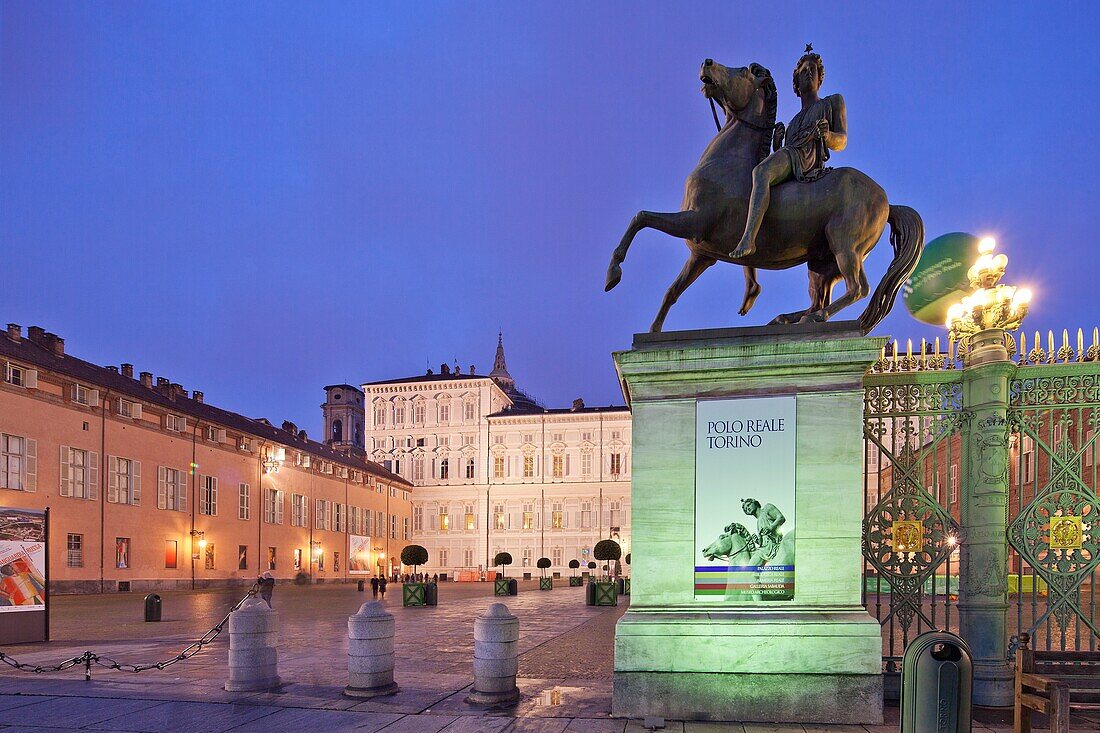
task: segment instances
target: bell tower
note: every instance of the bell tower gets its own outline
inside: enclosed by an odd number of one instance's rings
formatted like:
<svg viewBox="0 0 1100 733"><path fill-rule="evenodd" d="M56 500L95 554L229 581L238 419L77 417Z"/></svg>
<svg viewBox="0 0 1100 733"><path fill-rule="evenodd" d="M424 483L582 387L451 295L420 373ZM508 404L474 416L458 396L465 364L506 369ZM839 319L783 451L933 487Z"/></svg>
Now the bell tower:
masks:
<svg viewBox="0 0 1100 733"><path fill-rule="evenodd" d="M357 387L346 384L325 386L326 400L321 406L324 420L324 443L336 449L352 453L365 451L365 416L364 393Z"/></svg>

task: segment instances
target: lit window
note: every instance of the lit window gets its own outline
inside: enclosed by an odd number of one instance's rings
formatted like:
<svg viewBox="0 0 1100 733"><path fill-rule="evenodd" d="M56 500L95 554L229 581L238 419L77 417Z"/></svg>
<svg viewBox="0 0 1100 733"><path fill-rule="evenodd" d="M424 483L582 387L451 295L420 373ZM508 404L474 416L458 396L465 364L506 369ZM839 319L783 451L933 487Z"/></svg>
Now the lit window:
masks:
<svg viewBox="0 0 1100 733"><path fill-rule="evenodd" d="M440 529L447 532L450 528L450 515L447 513L446 508L440 508L439 521Z"/></svg>
<svg viewBox="0 0 1100 733"><path fill-rule="evenodd" d="M467 512L465 515L465 526L466 530L476 530L476 514Z"/></svg>
<svg viewBox="0 0 1100 733"><path fill-rule="evenodd" d="M523 478L530 478L534 477L534 457L531 455L525 455L523 461Z"/></svg>
<svg viewBox="0 0 1100 733"><path fill-rule="evenodd" d="M505 474L505 460L504 456L496 455L498 456L494 456L494 464L493 474L494 478L504 478Z"/></svg>
<svg viewBox="0 0 1100 733"><path fill-rule="evenodd" d="M553 478L563 478L564 457L561 455L554 455L552 458L552 474Z"/></svg>

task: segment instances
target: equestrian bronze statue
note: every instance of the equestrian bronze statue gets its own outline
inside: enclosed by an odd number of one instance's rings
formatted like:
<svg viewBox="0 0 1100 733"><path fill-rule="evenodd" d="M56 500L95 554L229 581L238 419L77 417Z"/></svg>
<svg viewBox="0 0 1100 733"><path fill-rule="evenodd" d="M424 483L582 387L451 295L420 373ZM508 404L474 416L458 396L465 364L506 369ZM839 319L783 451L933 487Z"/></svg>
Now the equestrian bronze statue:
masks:
<svg viewBox="0 0 1100 733"><path fill-rule="evenodd" d="M744 266L746 285L740 315L748 313L760 291L755 269L781 270L804 264L808 265L810 304L805 310L777 315L771 323L823 322L851 304L870 295L870 301L858 320L861 331L867 333L888 314L900 288L916 265L924 245L924 225L918 213L907 206L890 205L883 189L862 172L851 168L825 168L831 150L842 150L847 142L846 112L842 96L817 97L824 73L820 57L809 48L795 69L793 83L803 107L787 127L776 125L777 89L769 70L757 64L732 69L707 58L700 69L704 95L723 109L726 118L686 182L681 211L673 213L641 211L634 217L613 254L607 274L606 291L621 281L621 265L637 232L648 227L685 240L691 255L666 293L649 331L660 332L671 305L703 272L719 260ZM872 294L862 264L889 223L894 258ZM843 278L845 293L833 301L832 288Z"/></svg>

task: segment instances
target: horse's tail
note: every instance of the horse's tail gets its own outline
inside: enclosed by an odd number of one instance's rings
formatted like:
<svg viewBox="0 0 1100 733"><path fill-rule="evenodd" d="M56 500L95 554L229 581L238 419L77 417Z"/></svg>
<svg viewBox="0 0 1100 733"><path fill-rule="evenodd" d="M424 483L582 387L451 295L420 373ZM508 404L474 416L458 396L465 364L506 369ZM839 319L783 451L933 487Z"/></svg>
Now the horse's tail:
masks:
<svg viewBox="0 0 1100 733"><path fill-rule="evenodd" d="M891 228L890 241L894 251L894 258L890 264L887 271L873 293L865 310L859 317L861 331L866 334L886 317L890 311L904 281L911 275L917 264L924 247L924 226L920 215L910 207L890 205L888 221Z"/></svg>

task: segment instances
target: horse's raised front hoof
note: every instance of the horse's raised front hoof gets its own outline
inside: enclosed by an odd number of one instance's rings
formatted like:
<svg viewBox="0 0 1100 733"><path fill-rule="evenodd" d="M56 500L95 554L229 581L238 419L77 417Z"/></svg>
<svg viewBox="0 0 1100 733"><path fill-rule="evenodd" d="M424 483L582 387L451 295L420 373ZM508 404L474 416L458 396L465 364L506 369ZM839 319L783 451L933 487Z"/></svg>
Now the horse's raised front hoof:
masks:
<svg viewBox="0 0 1100 733"><path fill-rule="evenodd" d="M621 267L617 263L613 263L609 267L607 274L605 286L605 292L609 291L615 287L620 282L622 275Z"/></svg>

